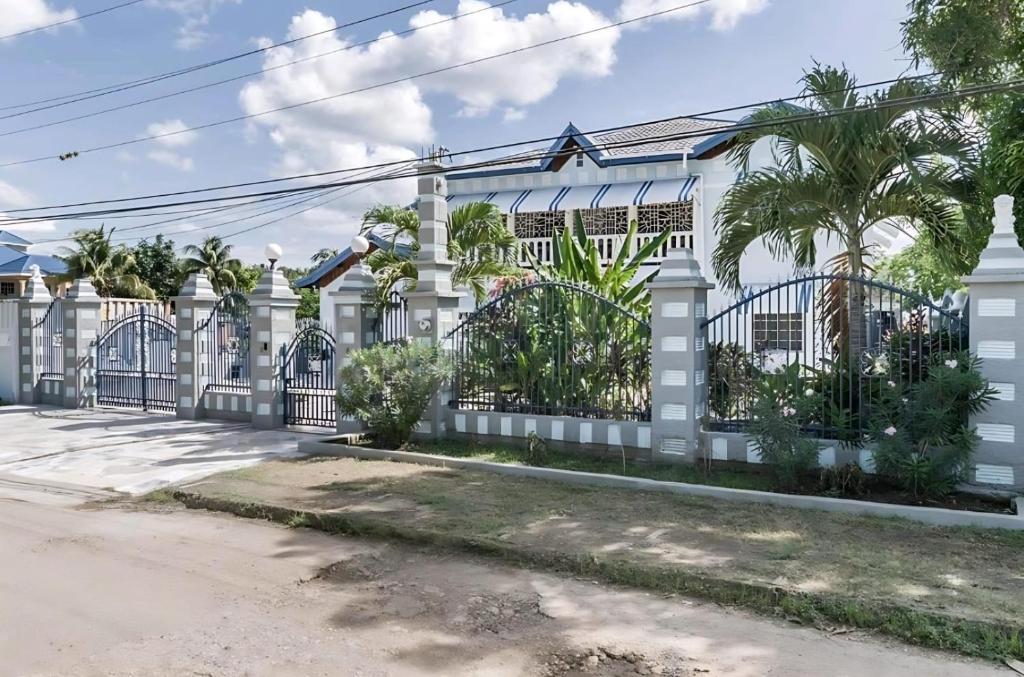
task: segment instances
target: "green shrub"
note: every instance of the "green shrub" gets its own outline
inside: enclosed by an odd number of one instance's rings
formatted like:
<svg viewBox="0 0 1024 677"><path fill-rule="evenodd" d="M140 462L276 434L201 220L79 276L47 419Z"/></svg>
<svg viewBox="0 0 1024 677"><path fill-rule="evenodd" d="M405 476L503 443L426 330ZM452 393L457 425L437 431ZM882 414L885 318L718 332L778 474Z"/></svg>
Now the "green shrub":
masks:
<svg viewBox="0 0 1024 677"><path fill-rule="evenodd" d="M798 489L818 462L818 445L816 441L801 434L806 418L803 399L792 397L785 387L786 377L774 378L765 378L757 384L749 431L753 436L757 452L762 462L769 466L778 489Z"/></svg>
<svg viewBox="0 0 1024 677"><path fill-rule="evenodd" d="M875 460L878 473L894 481L918 499L946 494L966 478L978 440L976 433L969 425L969 416L983 411L995 395L979 372L979 360L966 351L934 355L925 379L907 388L891 382L884 388L874 416L872 436L877 445Z"/></svg>
<svg viewBox="0 0 1024 677"><path fill-rule="evenodd" d="M452 371L449 359L434 346L403 342L396 344L380 344L352 353L350 363L339 370L337 403L340 414L364 421L378 444L389 447L399 447L408 440L433 396L437 393L444 382L451 378Z"/></svg>

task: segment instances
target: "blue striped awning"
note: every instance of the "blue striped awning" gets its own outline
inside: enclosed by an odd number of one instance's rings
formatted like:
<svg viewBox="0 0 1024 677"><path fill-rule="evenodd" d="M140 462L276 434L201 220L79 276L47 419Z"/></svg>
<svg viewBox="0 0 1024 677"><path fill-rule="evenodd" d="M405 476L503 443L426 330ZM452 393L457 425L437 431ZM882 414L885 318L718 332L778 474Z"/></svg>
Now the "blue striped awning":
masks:
<svg viewBox="0 0 1024 677"><path fill-rule="evenodd" d="M448 196L449 210L469 202L480 201L494 203L503 213L515 213L652 204L685 201L691 198L699 178L692 177L601 185L550 187L523 190Z"/></svg>

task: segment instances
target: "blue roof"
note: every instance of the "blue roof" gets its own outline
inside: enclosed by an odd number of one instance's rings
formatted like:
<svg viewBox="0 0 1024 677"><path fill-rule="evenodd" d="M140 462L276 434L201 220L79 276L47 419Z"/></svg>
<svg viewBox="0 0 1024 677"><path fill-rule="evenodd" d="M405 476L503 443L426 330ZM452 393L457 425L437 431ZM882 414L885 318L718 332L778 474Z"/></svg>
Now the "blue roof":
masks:
<svg viewBox="0 0 1024 677"><path fill-rule="evenodd" d="M5 230L0 230L0 244L11 244L23 246L31 245L31 242L17 235Z"/></svg>
<svg viewBox="0 0 1024 677"><path fill-rule="evenodd" d="M354 256L350 246L332 258L318 267L307 275L294 281L294 286L298 288L313 287L321 279L330 272ZM370 243L380 249L391 249L393 244L391 240L371 232L366 236ZM396 243L394 247L396 253L400 256L409 256L412 252L412 246L400 243Z"/></svg>
<svg viewBox="0 0 1024 677"><path fill-rule="evenodd" d="M61 275L67 272L67 265L62 261L52 256L27 254L24 252L0 245L0 274L29 274L32 265L38 265L45 276Z"/></svg>

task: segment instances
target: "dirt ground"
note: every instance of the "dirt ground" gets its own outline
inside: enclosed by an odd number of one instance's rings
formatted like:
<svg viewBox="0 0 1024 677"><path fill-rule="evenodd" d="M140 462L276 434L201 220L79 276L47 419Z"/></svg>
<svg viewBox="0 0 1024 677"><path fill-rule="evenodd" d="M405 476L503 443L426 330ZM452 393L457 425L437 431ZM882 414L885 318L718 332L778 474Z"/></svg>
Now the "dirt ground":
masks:
<svg viewBox="0 0 1024 677"><path fill-rule="evenodd" d="M20 487L15 498L0 493L0 675L72 676L230 676L355 675L618 676L645 674L748 677L887 676L974 677L1006 673L997 665L914 649L858 633L828 634L676 597L619 589L586 581L502 566L487 561L376 541L333 537L307 530L158 505L145 510L123 504L85 510L67 505L74 497L49 493L44 502L34 502L29 488Z"/></svg>
<svg viewBox="0 0 1024 677"><path fill-rule="evenodd" d="M1024 570L1019 566L1024 534L1006 531L938 528L903 521L765 506L742 505L701 498L571 486L553 482L387 462L346 459L311 459L265 463L249 469L218 475L187 487L204 495L243 499L283 506L386 517L392 523L540 548L708 573L729 580L775 586L789 590L824 593L978 620L1018 624L1024 603Z"/></svg>

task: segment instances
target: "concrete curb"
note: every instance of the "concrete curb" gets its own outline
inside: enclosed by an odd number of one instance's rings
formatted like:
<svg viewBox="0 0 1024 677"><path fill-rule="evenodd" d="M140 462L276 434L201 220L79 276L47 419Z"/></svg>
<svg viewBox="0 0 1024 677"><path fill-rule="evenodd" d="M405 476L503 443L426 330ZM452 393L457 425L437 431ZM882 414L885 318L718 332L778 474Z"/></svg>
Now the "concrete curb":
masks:
<svg viewBox="0 0 1024 677"><path fill-rule="evenodd" d="M301 440L298 445L301 454L346 457L370 460L386 460L424 465L481 471L519 477L526 477L580 485L668 493L713 498L741 503L754 503L892 518L900 518L931 525L948 527L963 526L1017 530L1024 530L1024 516L891 504L827 497L795 495L619 476L508 464L411 452L396 451L354 446L338 442Z"/></svg>

